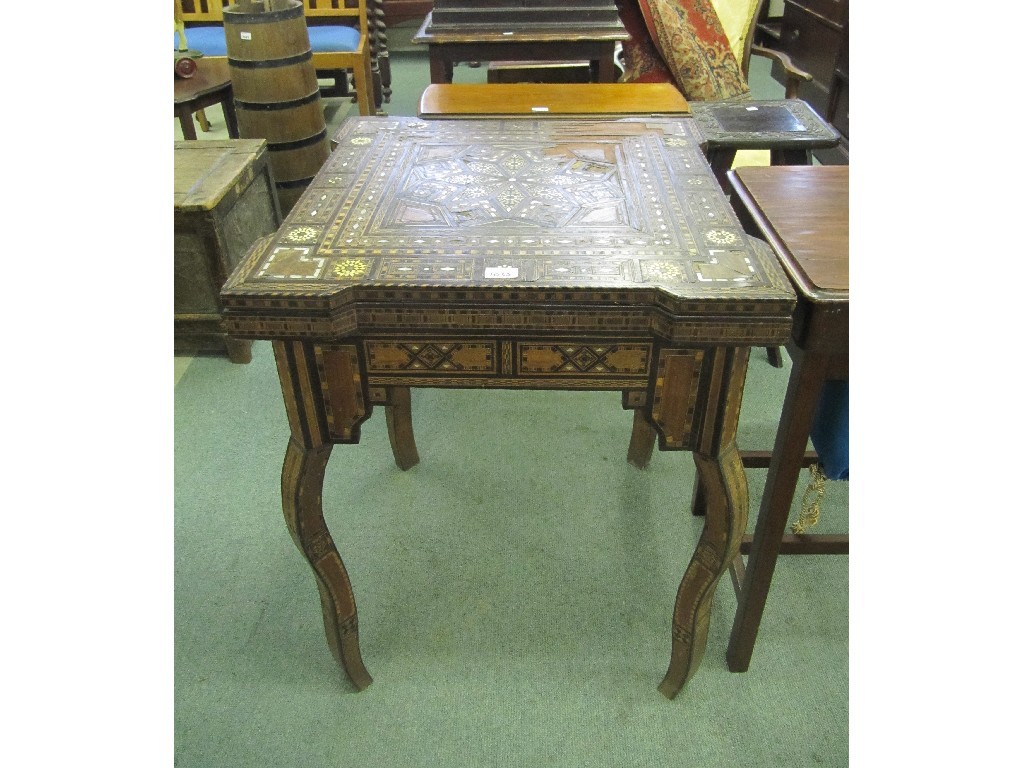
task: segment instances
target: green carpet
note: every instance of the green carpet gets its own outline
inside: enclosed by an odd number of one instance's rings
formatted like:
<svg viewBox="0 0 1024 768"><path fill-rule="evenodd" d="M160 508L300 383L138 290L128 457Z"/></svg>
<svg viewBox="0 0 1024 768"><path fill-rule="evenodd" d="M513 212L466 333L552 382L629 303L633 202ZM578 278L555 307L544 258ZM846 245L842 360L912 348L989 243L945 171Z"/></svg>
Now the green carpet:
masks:
<svg viewBox="0 0 1024 768"><path fill-rule="evenodd" d="M689 453L656 453L648 470L638 471L625 462L632 415L620 408L619 394L413 390L413 413L421 464L403 474L391 459L382 408L364 425L361 445L336 447L324 481L324 511L351 577L359 607L361 644L374 685L356 694L334 662L325 640L314 576L287 534L281 511L280 473L288 431L269 342L256 342L249 366L207 356L193 360L175 387L174 764L183 767L454 766L839 766L848 764L848 557L781 557L749 673L729 673L724 656L736 602L727 576L719 585L703 667L673 702L655 690L667 666L674 593L703 525L687 511L695 472ZM753 351L741 419L740 445L770 449L789 371L769 367L763 349ZM423 55L394 53L391 114L412 114L428 72ZM847 531L848 483L829 483L819 533ZM751 532L766 471L750 470Z"/></svg>
<svg viewBox="0 0 1024 768"><path fill-rule="evenodd" d="M279 475L288 430L268 342L258 342L248 367L213 358L195 359L175 390L175 752L177 766L456 765L846 765L847 748L847 557L785 557L780 560L749 673L728 672L724 655L736 602L727 578L719 586L702 670L672 702L655 691L668 662L671 610L676 587L698 538L701 522L686 511L695 470L687 453L657 453L647 471L637 471L624 461L631 423L616 394L415 390L413 404L421 464L405 474L394 467L380 411L366 423L361 445L336 447L325 479L324 511L349 569L359 605L364 658L376 682L357 695L335 665L325 641L314 577L288 536L280 509ZM759 349L752 360L742 419L742 445L767 446L788 371L770 368ZM846 530L847 483L829 483L822 532ZM751 506L757 509L765 472L750 471Z"/></svg>

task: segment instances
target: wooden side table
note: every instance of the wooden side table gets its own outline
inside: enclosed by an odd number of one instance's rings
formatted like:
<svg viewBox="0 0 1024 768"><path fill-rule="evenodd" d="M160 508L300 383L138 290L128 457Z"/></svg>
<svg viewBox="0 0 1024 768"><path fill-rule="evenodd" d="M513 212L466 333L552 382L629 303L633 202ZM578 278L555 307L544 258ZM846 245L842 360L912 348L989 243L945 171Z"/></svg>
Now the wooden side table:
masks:
<svg viewBox="0 0 1024 768"><path fill-rule="evenodd" d="M747 517L747 487L735 437L750 346L780 343L789 336L795 295L769 248L746 236L706 163L689 119L525 120L425 120L349 117L334 138L338 146L273 237L254 248L221 290L227 334L272 340L291 429L282 475L283 507L293 538L316 575L329 645L356 688L371 684L359 650L356 604L350 580L323 516L321 490L333 445L356 443L374 405L384 405L399 467L416 463L406 396L409 386L623 391L623 407L641 411L665 450L691 450L709 501L700 542L681 580L672 617L670 666L658 689L672 698L697 669L706 646L714 588L738 552Z"/></svg>
<svg viewBox="0 0 1024 768"><path fill-rule="evenodd" d="M748 669L778 554L848 554L847 536L784 535L815 411L825 381L848 379L849 319L849 219L848 166L776 166L739 168L728 173L741 221L751 231L768 240L797 290L798 301L791 338L786 344L793 363L758 518L742 583L727 656L729 668L739 673Z"/></svg>
<svg viewBox="0 0 1024 768"><path fill-rule="evenodd" d="M232 83L227 59L202 57L196 60L197 70L192 78L174 78L174 101L175 115L180 123L184 140L196 140L197 136L192 116L195 111L220 103L222 107L229 137L237 139L239 135L233 100Z"/></svg>
<svg viewBox="0 0 1024 768"><path fill-rule="evenodd" d="M431 12L413 37L411 42L429 45L430 83L449 83L453 81L454 63L461 61L590 61L593 82L613 83L617 78L614 57L615 44L629 38L617 16L611 22L566 24L519 23L511 13L503 26L434 26Z"/></svg>

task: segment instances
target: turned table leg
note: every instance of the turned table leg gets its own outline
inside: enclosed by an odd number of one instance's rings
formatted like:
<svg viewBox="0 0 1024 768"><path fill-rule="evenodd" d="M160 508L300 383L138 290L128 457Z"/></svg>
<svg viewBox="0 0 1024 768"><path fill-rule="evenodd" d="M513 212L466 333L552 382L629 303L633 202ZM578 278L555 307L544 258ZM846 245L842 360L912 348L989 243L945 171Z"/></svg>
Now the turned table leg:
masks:
<svg viewBox="0 0 1024 768"><path fill-rule="evenodd" d="M373 56L377 63L377 68L381 90L380 99L375 103L378 110L382 109L383 104L390 102L392 77L391 73L385 13L382 0L372 0L367 4L368 30L372 44Z"/></svg>
<svg viewBox="0 0 1024 768"><path fill-rule="evenodd" d="M712 602L717 584L737 555L746 526L748 510L748 490L741 457L735 440L749 349L716 350L708 408L694 455L698 481L703 489L706 501L704 526L698 545L678 587L672 622L672 647L669 668L658 689L668 698L673 698L698 669L706 646Z"/></svg>

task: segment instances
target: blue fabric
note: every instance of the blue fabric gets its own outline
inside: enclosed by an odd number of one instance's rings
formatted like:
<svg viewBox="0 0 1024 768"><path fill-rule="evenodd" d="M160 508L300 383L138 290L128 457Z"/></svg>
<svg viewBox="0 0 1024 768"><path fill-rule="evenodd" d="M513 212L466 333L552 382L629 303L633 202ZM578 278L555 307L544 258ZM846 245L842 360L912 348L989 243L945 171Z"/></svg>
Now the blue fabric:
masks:
<svg viewBox="0 0 1024 768"><path fill-rule="evenodd" d="M325 25L321 26L309 26L308 30L311 49L315 52L348 52L355 51L358 47L360 39L360 34L358 29L342 25Z"/></svg>
<svg viewBox="0 0 1024 768"><path fill-rule="evenodd" d="M833 480L849 480L849 384L848 380L831 380L824 383L810 433L812 444L819 457L819 466L826 478Z"/></svg>
<svg viewBox="0 0 1024 768"><path fill-rule="evenodd" d="M350 52L357 50L360 40L360 34L358 29L342 25L308 26L311 50L315 52ZM227 50L224 29L220 26L203 26L186 28L186 37L190 50L198 51L209 56L227 56ZM174 46L177 51L179 43L178 33L174 32Z"/></svg>
<svg viewBox="0 0 1024 768"><path fill-rule="evenodd" d="M187 27L185 33L189 50L198 51L208 56L226 56L227 52L225 35L223 27L219 26ZM174 36L174 42L175 50L178 50L179 42L179 36L176 30Z"/></svg>

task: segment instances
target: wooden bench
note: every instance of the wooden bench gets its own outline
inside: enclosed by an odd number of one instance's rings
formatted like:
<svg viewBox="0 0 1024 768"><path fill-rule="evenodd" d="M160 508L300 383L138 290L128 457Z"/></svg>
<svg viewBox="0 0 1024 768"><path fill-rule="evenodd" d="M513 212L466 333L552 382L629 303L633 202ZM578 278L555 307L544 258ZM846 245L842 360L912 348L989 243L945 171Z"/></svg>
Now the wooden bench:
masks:
<svg viewBox="0 0 1024 768"><path fill-rule="evenodd" d="M323 95L347 95L347 70L353 73L359 113L363 115L376 115L375 93L380 91L379 84L375 84L372 63L371 37L368 33L366 0L299 0L303 3L312 54L312 59L318 78L335 79L336 86ZM227 51L223 25L223 9L237 0L180 0L188 49L200 52L206 57L226 58ZM181 49L178 33L175 31L175 49Z"/></svg>

